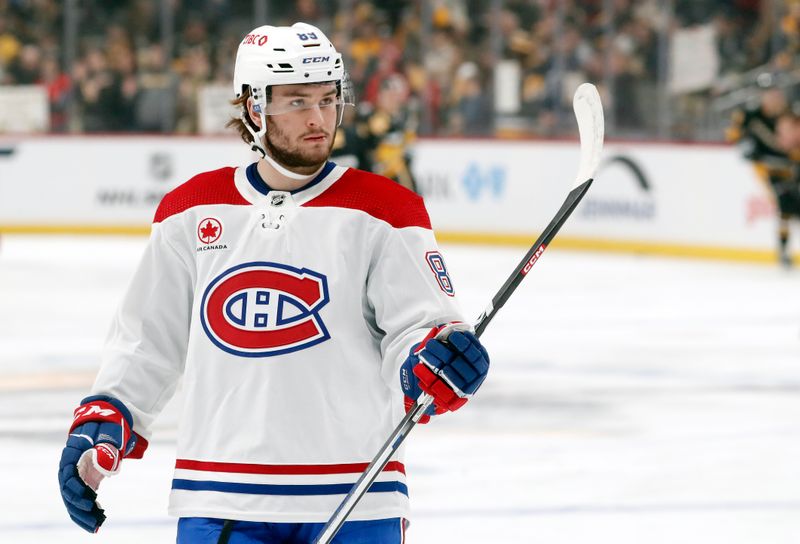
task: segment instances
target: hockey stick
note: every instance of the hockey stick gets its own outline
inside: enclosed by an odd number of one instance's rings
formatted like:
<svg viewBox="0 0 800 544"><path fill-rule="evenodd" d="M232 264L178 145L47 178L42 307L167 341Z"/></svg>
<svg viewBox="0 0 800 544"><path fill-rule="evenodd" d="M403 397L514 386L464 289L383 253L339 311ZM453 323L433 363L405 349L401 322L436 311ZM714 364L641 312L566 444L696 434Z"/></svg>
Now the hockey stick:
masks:
<svg viewBox="0 0 800 544"><path fill-rule="evenodd" d="M597 89L588 82L578 87L573 100L573 107L579 128L580 142L580 163L575 183L559 210L478 319L475 325L475 335L479 336L522 281L558 232L591 186L603 147L604 125L602 107ZM329 544L352 511L393 455L433 402L433 397L423 393L401 421L336 510L315 540L313 544Z"/></svg>

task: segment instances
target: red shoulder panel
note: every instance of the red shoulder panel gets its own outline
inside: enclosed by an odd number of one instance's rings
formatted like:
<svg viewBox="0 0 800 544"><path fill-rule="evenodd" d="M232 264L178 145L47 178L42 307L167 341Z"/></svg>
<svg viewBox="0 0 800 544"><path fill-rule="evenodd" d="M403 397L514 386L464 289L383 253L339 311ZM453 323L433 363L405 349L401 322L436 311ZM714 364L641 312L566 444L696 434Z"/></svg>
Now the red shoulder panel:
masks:
<svg viewBox="0 0 800 544"><path fill-rule="evenodd" d="M305 207L339 207L364 211L373 217L386 222L396 228L413 227L413 226L431 229L430 220L422 198L418 195L395 182L382 176L357 169L350 168L329 188L319 196L304 204Z"/></svg>
<svg viewBox="0 0 800 544"><path fill-rule="evenodd" d="M157 209L153 222L158 223L170 217L193 207L202 205L221 204L249 205L248 201L241 196L234 183L234 167L225 167L220 169L199 174L179 186L167 194L162 200Z"/></svg>

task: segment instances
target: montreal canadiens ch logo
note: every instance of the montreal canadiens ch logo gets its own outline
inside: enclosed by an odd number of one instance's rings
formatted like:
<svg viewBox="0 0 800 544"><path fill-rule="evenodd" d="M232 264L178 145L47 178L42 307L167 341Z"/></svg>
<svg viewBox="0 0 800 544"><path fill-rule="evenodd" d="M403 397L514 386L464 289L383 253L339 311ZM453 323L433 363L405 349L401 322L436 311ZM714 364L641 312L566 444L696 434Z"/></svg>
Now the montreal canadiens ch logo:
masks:
<svg viewBox="0 0 800 544"><path fill-rule="evenodd" d="M321 308L329 302L326 276L313 271L270 262L252 262L236 266L222 273L209 284L204 293L201 306L201 321L205 332L211 341L221 349L235 355L247 357L268 357L305 349L329 339L329 334L319 314Z"/></svg>

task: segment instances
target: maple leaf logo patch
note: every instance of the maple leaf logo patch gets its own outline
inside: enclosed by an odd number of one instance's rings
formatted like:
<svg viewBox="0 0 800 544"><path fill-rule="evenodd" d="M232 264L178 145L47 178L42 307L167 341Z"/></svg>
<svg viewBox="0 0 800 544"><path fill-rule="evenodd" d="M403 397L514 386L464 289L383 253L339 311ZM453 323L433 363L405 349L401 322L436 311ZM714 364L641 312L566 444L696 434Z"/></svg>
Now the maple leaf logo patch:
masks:
<svg viewBox="0 0 800 544"><path fill-rule="evenodd" d="M222 231L222 226L219 220L215 218L205 218L199 222L197 231L199 240L206 245L214 243L221 237Z"/></svg>

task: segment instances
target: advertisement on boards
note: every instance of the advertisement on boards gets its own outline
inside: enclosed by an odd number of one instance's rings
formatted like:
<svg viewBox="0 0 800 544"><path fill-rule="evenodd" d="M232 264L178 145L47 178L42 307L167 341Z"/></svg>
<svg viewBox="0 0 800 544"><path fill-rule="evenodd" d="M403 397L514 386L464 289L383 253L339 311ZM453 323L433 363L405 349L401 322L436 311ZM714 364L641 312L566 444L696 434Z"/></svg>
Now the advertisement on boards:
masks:
<svg viewBox="0 0 800 544"><path fill-rule="evenodd" d="M750 251L775 251L776 219L773 197L735 148L721 145L693 145L607 142L594 184L559 235L558 243L574 242L574 247L657 247L714 248ZM0 136L0 231L63 231L117 232L129 227L146 232L158 203L165 193L200 172L250 163L258 158L235 137L16 137ZM414 147L413 170L436 232L462 241L521 240L538 234L547 225L574 184L579 158L578 141L420 140Z"/></svg>
<svg viewBox="0 0 800 544"><path fill-rule="evenodd" d="M169 137L99 137L0 138L0 225L148 226L152 220L156 206L168 191L201 172L250 162L252 153L239 141L233 138L214 139Z"/></svg>

